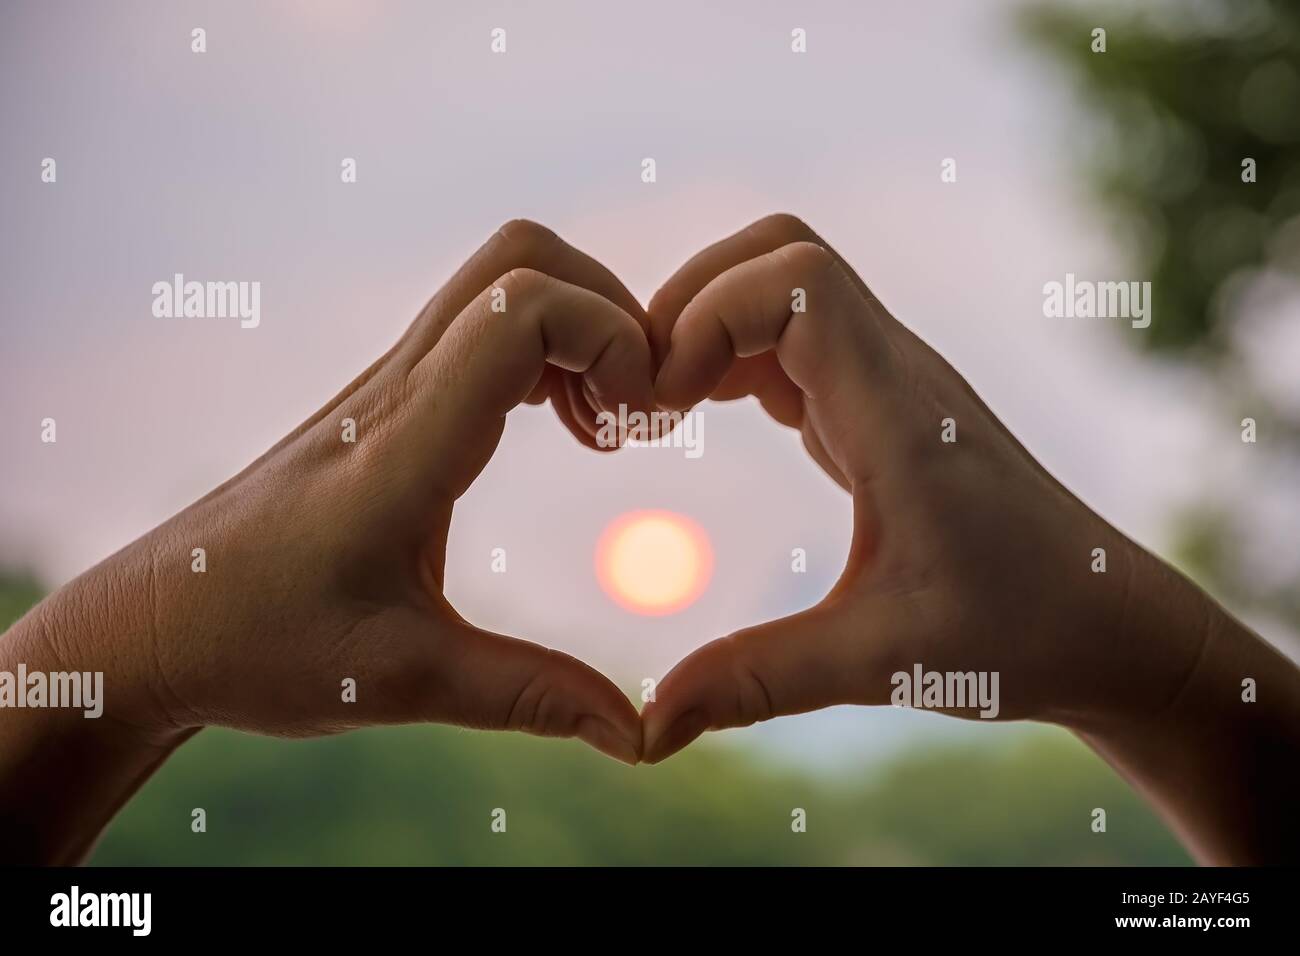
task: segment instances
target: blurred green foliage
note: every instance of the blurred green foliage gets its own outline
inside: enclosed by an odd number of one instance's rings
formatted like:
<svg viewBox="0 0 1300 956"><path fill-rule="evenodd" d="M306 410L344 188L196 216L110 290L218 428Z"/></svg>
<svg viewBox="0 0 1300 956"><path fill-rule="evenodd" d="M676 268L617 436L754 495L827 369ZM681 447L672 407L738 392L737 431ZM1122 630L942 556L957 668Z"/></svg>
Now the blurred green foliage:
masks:
<svg viewBox="0 0 1300 956"><path fill-rule="evenodd" d="M890 761L872 781L856 770L834 775L784 772L725 745L701 743L658 767L626 768L573 743L434 727L372 729L325 740L281 741L206 730L177 754L112 825L93 860L102 864L668 864L780 865L795 864L1184 864L1188 858L1128 787L1071 737L1047 730L1012 745L928 749ZM1096 835L1089 829L1092 807L1106 808L1108 832ZM807 833L791 832L791 812L797 806L807 811ZM208 833L191 833L191 810L206 810ZM507 833L490 831L493 808L506 810Z"/></svg>
<svg viewBox="0 0 1300 956"><path fill-rule="evenodd" d="M0 630L5 629L39 601L43 595L43 590L33 575L27 572L17 573L0 573Z"/></svg>
<svg viewBox="0 0 1300 956"><path fill-rule="evenodd" d="M1152 813L1098 758L1066 733L1045 728L1012 743L922 749L894 759L869 774L857 766L820 774L782 769L734 747L703 741L659 767L626 768L575 743L437 727L369 729L333 738L287 741L207 729L180 749L112 823L91 862L122 865L459 864L467 865L698 864L1185 864L1190 860ZM0 629L5 628L38 596L31 583L0 576ZM1106 808L1108 831L1097 835L1090 830L1092 808ZM791 811L797 806L807 811L807 833L791 832ZM191 832L191 812L201 806L207 813L207 833ZM492 810L506 809L507 833L491 832Z"/></svg>
<svg viewBox="0 0 1300 956"><path fill-rule="evenodd" d="M1256 419L1261 438L1255 449L1259 475L1288 474L1300 486L1300 407L1254 382L1242 347L1251 327L1235 293L1265 273L1294 276L1300 269L1300 3L1295 0L1205 0L1176 2L1063 4L1038 1L1021 10L1021 32L1066 69L1092 123L1083 123L1075 158L1097 204L1119 224L1114 239L1127 245L1133 276L1152 280L1153 318L1145 335L1123 337L1159 355L1200 368L1224 410L1225 436L1245 417ZM1300 580L1267 580L1247 569L1259 566L1257 504L1249 487L1206 487L1197 501L1185 504L1174 514L1174 555L1181 566L1238 613L1252 612L1300 631ZM1093 29L1106 29L1106 52L1093 52ZM1243 182L1243 162L1255 162L1255 182ZM1289 358L1300 377L1300 354Z"/></svg>
<svg viewBox="0 0 1300 956"><path fill-rule="evenodd" d="M1095 121L1079 139L1078 158L1099 202L1122 224L1137 275L1153 281L1154 316L1147 335L1127 338L1161 352L1200 351L1210 358L1231 350L1231 329L1220 298L1231 280L1255 268L1300 271L1300 10L1296 0L1215 0L1201 3L1091 4L1086 7L1041 2L1025 9L1021 24L1026 36L1072 70L1077 90ZM1092 30L1106 29L1106 52L1093 52ZM1243 161L1256 161L1256 182L1243 182Z"/></svg>

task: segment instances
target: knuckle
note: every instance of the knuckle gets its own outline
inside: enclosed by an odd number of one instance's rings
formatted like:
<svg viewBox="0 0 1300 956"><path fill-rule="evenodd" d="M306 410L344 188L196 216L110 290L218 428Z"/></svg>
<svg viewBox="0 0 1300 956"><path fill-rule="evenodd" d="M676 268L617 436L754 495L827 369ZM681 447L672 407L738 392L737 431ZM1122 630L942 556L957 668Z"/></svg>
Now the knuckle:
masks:
<svg viewBox="0 0 1300 956"><path fill-rule="evenodd" d="M778 212L767 216L757 221L752 228L756 231L766 235L784 238L788 241L811 238L814 234L813 230L799 217L785 212Z"/></svg>
<svg viewBox="0 0 1300 956"><path fill-rule="evenodd" d="M514 254L525 261L558 239L553 231L534 221L517 217L506 222L499 228L497 233Z"/></svg>
<svg viewBox="0 0 1300 956"><path fill-rule="evenodd" d="M814 242L801 240L786 245L777 250L777 255L784 259L797 273L821 278L830 274L836 264L833 256L822 246Z"/></svg>
<svg viewBox="0 0 1300 956"><path fill-rule="evenodd" d="M721 710L717 712L723 726L743 727L772 718L774 711L772 697L749 652L747 637L748 631L739 631L713 642L702 651L702 663L707 672L714 674L727 690L719 689L717 705Z"/></svg>
<svg viewBox="0 0 1300 956"><path fill-rule="evenodd" d="M518 296L526 296L536 293L545 287L549 280L545 274L535 269L524 267L515 267L501 275L494 283L494 287L504 289L509 299Z"/></svg>
<svg viewBox="0 0 1300 956"><path fill-rule="evenodd" d="M554 718L552 703L553 684L541 670L531 676L520 689L509 709L501 726L506 729L541 735L546 735Z"/></svg>

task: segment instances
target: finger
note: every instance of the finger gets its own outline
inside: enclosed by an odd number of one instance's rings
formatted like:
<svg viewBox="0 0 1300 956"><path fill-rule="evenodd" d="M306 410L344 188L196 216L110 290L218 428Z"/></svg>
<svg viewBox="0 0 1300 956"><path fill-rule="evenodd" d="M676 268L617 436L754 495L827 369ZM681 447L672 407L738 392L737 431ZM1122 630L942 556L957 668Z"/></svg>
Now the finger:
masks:
<svg viewBox="0 0 1300 956"><path fill-rule="evenodd" d="M897 355L908 354L916 364L930 367L932 384L949 396L963 395L975 401L985 420L1019 447L1019 442L1008 428L988 410L974 390L938 353L890 313L841 255L803 221L789 214L775 214L763 218L699 252L686 263L653 295L648 309L652 349L658 365L662 365L670 349L674 329L684 308L713 280L730 269L792 243L809 242L821 246L840 267L865 304L866 311ZM763 392L780 391L779 375L748 374L742 377L772 416L787 424L793 424L793 406L784 395L773 398ZM710 397L720 399L740 397L730 373ZM740 360L733 368L733 372L749 364L750 360ZM790 409L785 420L776 409ZM827 469L843 485L842 477Z"/></svg>
<svg viewBox="0 0 1300 956"><path fill-rule="evenodd" d="M824 396L846 385L886 378L894 347L884 335L847 271L827 250L810 242L797 242L736 265L712 280L685 306L672 329L669 352L657 375L656 392L661 406L684 409L710 395L722 381L737 357L754 356L773 349L786 376L809 398ZM792 303L801 298L805 311L792 312Z"/></svg>
<svg viewBox="0 0 1300 956"><path fill-rule="evenodd" d="M599 401L593 392L589 381L584 377L580 378L573 375L564 375L563 395L567 402L571 420L570 429L579 440L590 447L596 445L596 438L599 433L599 421L597 417L601 409Z"/></svg>
<svg viewBox="0 0 1300 956"><path fill-rule="evenodd" d="M594 408L595 400L589 397L589 389L585 387L585 380L548 363L540 381L523 401L528 404L541 404L549 400L557 417L570 433L584 446L599 452L609 452L617 449L617 444L605 444L600 441L601 425L598 411Z"/></svg>
<svg viewBox="0 0 1300 956"><path fill-rule="evenodd" d="M825 248L851 277L863 295L874 299L866 285L839 254L803 221L789 214L774 214L756 221L736 233L709 246L691 258L670 277L652 298L648 309L652 347L657 361L661 363L668 350L673 324L687 304L715 278L735 266L795 242L811 242Z"/></svg>
<svg viewBox="0 0 1300 956"><path fill-rule="evenodd" d="M444 405L503 416L531 392L548 364L580 374L602 408L616 409L619 404L646 411L653 407L648 343L637 320L604 296L530 269L515 269L499 278L457 318L436 348L411 373L413 384L457 384L441 397ZM493 288L503 293L499 298L491 294ZM493 310L498 301L503 310Z"/></svg>
<svg viewBox="0 0 1300 956"><path fill-rule="evenodd" d="M649 346L640 324L628 313L601 295L528 269L516 269L497 279L453 322L435 348L410 373L408 380L417 410L411 436L426 461L440 462L448 487L458 497L486 463L499 437L505 415L533 391L548 364L580 374L602 408L617 409L620 404L648 413L653 407ZM494 304L504 304L504 311L493 311Z"/></svg>
<svg viewBox="0 0 1300 956"><path fill-rule="evenodd" d="M747 726L779 716L802 713L838 704L888 701L888 685L879 675L888 673L885 635L871 633L865 617L826 603L793 616L747 629L706 645L682 660L657 686L655 699L643 709L644 760L654 764L680 750L705 731Z"/></svg>
<svg viewBox="0 0 1300 956"><path fill-rule="evenodd" d="M454 318L473 300L492 279L514 268L533 268L605 296L632 315L646 329L650 322L639 302L609 270L593 258L571 246L547 228L529 220L517 219L505 222L428 302L397 343L319 410L240 473L205 496L205 500L221 493L335 412L337 408L395 360L405 373L431 349ZM546 399L547 383L539 383L539 394L529 396L530 403L538 404ZM583 440L576 416L571 416L570 429Z"/></svg>
<svg viewBox="0 0 1300 956"><path fill-rule="evenodd" d="M558 385L551 396L551 406L557 417L566 428L583 446L595 451L604 453L616 450L618 445L613 443L605 444L599 441L597 436L581 416L589 415L589 409L575 411L573 400L566 386Z"/></svg>
<svg viewBox="0 0 1300 956"><path fill-rule="evenodd" d="M614 451L618 446L614 444L603 444L599 441L600 425L589 401L585 396L575 397L574 376L555 366L547 364L540 381L523 401L528 404L541 404L549 400L556 415L574 437L585 446L600 452Z"/></svg>
<svg viewBox="0 0 1300 956"><path fill-rule="evenodd" d="M545 403L551 395L552 389L556 387L560 376L563 375L563 371L554 366L548 365L537 384L524 400L525 404L538 405Z"/></svg>
<svg viewBox="0 0 1300 956"><path fill-rule="evenodd" d="M469 626L462 626L448 661L450 672L455 674L452 704L468 725L491 729L516 730L540 736L578 737L600 751L631 765L640 758L641 734L639 715L627 696L596 670L568 655L529 642L486 632Z"/></svg>
<svg viewBox="0 0 1300 956"><path fill-rule="evenodd" d="M435 345L455 318L499 277L515 269L531 269L601 295L635 318L643 328L648 328L648 318L639 302L607 268L588 255L571 246L549 229L529 220L517 219L505 223L457 272L428 303L404 336L402 358L406 371L418 363Z"/></svg>
<svg viewBox="0 0 1300 956"><path fill-rule="evenodd" d="M774 352L767 352L751 357L737 359L719 384L708 397L715 401L729 401L752 395L756 397L764 409L774 420L788 427L799 428L804 418L803 393L786 376Z"/></svg>
<svg viewBox="0 0 1300 956"><path fill-rule="evenodd" d="M456 620L435 619L408 608L385 616L381 623L370 625L362 652L383 657L376 682L358 682L357 704L373 723L438 722L479 729L514 730L547 737L577 737L605 754L632 765L639 760L642 740L640 718L628 697L595 669L565 654L522 640L485 631Z"/></svg>

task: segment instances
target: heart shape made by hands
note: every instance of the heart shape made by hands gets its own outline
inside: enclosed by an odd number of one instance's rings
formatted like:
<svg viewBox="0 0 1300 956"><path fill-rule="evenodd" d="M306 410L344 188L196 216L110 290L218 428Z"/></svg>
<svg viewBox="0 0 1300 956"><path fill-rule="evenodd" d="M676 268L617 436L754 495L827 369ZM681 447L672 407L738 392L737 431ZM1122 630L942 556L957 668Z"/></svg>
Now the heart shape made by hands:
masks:
<svg viewBox="0 0 1300 956"><path fill-rule="evenodd" d="M948 362L889 314L847 263L801 220L779 214L764 219L695 255L653 296L644 319L657 372L654 397L660 409L683 412L704 399L725 401L753 395L773 420L798 430L813 461L854 498L853 540L845 569L827 598L804 612L724 636L688 655L661 681L643 711L643 760L656 763L705 732L846 703L921 706L976 719L1052 718L1085 707L1101 681L1107 647L1096 647L1096 620L1115 604L1112 589L1073 556L1082 540L1123 551L1118 534L1072 497L1025 451ZM560 416L587 444L594 444L608 397L577 385L572 375L561 394ZM1048 596L1067 588L1083 612L1068 628L1075 639L1046 644L1033 637L1060 613ZM1073 674L1067 688L1046 675Z"/></svg>

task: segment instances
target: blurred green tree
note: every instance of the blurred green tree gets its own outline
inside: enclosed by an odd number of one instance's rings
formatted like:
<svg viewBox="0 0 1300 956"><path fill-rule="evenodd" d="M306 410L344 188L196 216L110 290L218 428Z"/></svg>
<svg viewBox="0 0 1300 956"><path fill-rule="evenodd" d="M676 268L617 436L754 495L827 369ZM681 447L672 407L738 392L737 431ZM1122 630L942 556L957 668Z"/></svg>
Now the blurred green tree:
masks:
<svg viewBox="0 0 1300 956"><path fill-rule="evenodd" d="M1162 353L1195 353L1198 360L1211 361L1233 351L1232 314L1224 298L1230 283L1248 271L1266 269L1300 271L1300 5L1291 0L1217 0L1201 4L1091 5L1085 10L1053 3L1028 7L1021 22L1028 37L1072 70L1077 86L1095 121L1093 147L1079 154L1098 200L1120 220L1139 274L1153 278L1153 298L1160 303L1148 335L1128 339ZM1105 53L1092 52L1092 29L1107 29ZM1246 160L1254 160L1255 176L1245 176Z"/></svg>
<svg viewBox="0 0 1300 956"><path fill-rule="evenodd" d="M1258 333L1245 292L1271 276L1285 278L1290 289L1288 322L1298 319L1300 295L1292 284L1300 269L1300 3L1292 0L1202 0L1196 3L1090 4L1085 7L1038 2L1020 10L1019 27L1032 43L1066 68L1091 120L1090 135L1078 137L1077 160L1100 207L1112 216L1136 274L1152 280L1153 322L1145 335L1124 337L1163 359L1200 368L1235 421L1254 417L1261 435L1256 475L1287 474L1300 486L1300 411L1293 398L1261 384L1251 372L1246 339ZM1235 610L1260 612L1300 632L1300 570L1287 581L1254 574L1259 521L1249 490L1206 488L1204 499L1176 513L1176 559ZM1094 52L1093 30L1106 29L1106 52ZM1292 380L1300 380L1300 355L1276 357L1291 362Z"/></svg>

